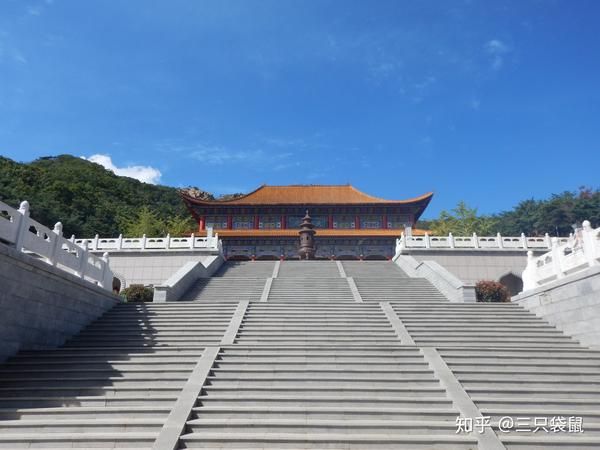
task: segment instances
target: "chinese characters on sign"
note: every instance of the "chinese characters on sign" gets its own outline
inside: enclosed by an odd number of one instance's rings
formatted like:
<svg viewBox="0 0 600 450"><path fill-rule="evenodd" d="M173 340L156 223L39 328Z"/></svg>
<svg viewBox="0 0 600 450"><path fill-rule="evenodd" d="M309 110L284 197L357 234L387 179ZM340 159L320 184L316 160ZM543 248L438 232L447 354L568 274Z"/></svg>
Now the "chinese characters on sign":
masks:
<svg viewBox="0 0 600 450"><path fill-rule="evenodd" d="M572 416L567 417L563 416L543 417L519 417L503 416L498 421L497 429L502 433L515 432L524 432L535 433L539 432L554 433L583 433L582 417ZM486 428L491 428L491 416L486 416L471 418L458 416L456 420L456 424L457 428L456 433L469 433L476 432L480 434L484 433Z"/></svg>

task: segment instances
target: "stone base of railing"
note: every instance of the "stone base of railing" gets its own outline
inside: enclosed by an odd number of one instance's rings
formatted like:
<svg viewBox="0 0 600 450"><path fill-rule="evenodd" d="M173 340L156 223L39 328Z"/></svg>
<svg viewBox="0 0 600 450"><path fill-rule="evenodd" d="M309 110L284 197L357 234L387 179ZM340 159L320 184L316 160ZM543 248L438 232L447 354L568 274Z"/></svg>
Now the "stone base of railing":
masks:
<svg viewBox="0 0 600 450"><path fill-rule="evenodd" d="M168 302L181 300L181 298L199 278L206 278L212 276L224 262L222 256L212 256L199 261L191 261L187 263L162 284L154 287L154 302Z"/></svg>
<svg viewBox="0 0 600 450"><path fill-rule="evenodd" d="M48 264L44 261L21 252L12 247L0 243L0 303L2 312L0 319L0 361L22 350L55 347L63 344L66 340L120 301L116 295L77 276Z"/></svg>
<svg viewBox="0 0 600 450"><path fill-rule="evenodd" d="M587 268L577 273L572 274L512 297L512 301L519 304L558 328L566 334L576 339L584 345L600 348L600 266Z"/></svg>
<svg viewBox="0 0 600 450"><path fill-rule="evenodd" d="M421 277L426 279L434 285L449 301L454 302L469 303L476 302L475 287L464 283L442 266L434 261L424 261L420 262L408 255L403 255L399 254L394 257L394 262L410 276L415 277Z"/></svg>

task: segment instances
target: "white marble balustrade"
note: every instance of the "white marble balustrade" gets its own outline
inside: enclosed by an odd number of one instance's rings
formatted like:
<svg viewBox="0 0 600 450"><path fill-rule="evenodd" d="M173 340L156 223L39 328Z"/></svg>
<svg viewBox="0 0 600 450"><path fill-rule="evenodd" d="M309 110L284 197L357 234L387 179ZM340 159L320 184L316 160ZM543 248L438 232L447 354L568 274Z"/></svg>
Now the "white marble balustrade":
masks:
<svg viewBox="0 0 600 450"><path fill-rule="evenodd" d="M148 237L144 235L140 237L131 238L127 238L120 235L114 238L100 238L97 234L94 238L88 239L79 239L71 238L72 242L79 244L87 243L91 251L140 251L167 250L204 249L217 251L222 254L222 243L217 234L213 234L213 230L209 226L206 237L197 237L193 234L188 237L173 237L169 235L162 237Z"/></svg>
<svg viewBox="0 0 600 450"><path fill-rule="evenodd" d="M26 200L21 203L19 209L15 209L0 201L0 240L9 245L13 246L18 250L39 257L51 265L76 275L80 278L94 283L111 292L113 275L109 267L108 253L100 257L90 253L86 243L77 244L64 238L62 234L62 225L59 221L52 230L30 218L29 204Z"/></svg>
<svg viewBox="0 0 600 450"><path fill-rule="evenodd" d="M528 262L522 276L524 285L522 290L527 291L549 282L557 280L574 273L579 272L589 267L600 265L600 227L594 229L589 221L584 221L582 228L565 240L560 240L556 238L551 238L551 250L535 258L532 252L528 252Z"/></svg>
<svg viewBox="0 0 600 450"><path fill-rule="evenodd" d="M471 236L453 236L451 233L447 236L431 236L427 233L422 236L409 236L402 233L400 238L396 240L396 254L401 253L409 249L504 249L508 250L523 249L547 249L551 248L551 240L548 234L541 237L528 237L523 234L520 236L503 236L499 234L495 236L479 236L475 233ZM566 242L569 238L559 238L559 242Z"/></svg>

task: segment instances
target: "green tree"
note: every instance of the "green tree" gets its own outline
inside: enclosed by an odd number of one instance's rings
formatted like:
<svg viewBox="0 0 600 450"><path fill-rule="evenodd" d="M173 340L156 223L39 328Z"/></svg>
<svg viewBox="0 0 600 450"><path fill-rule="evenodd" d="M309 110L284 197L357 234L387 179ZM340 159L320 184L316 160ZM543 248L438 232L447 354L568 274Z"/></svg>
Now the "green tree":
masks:
<svg viewBox="0 0 600 450"><path fill-rule="evenodd" d="M144 206L128 221L124 225L123 235L127 237L138 237L144 235L151 237L164 236L166 233L166 226L164 221L160 219L157 213L146 206Z"/></svg>
<svg viewBox="0 0 600 450"><path fill-rule="evenodd" d="M478 216L476 208L469 207L464 201L460 201L455 208L450 211L443 210L440 214L438 218L433 220L429 223L431 234L436 235L447 235L450 233L457 236L469 236L474 233L481 235L488 235L495 234L495 229L497 226L497 219L487 216Z"/></svg>
<svg viewBox="0 0 600 450"><path fill-rule="evenodd" d="M168 218L166 222L166 231L172 236L183 236L193 232L194 229L197 228L195 223L190 217L178 216L173 216L175 217Z"/></svg>
<svg viewBox="0 0 600 450"><path fill-rule="evenodd" d="M147 184L132 178L118 176L98 164L71 155L62 155L53 157L44 157L28 163L20 163L0 156L0 199L16 208L22 200L28 200L31 207L31 216L36 220L51 227L58 221L63 222L65 236L91 237L97 234L106 237L115 236L126 231L124 225L132 220L143 206L149 206L163 222L174 216L190 216L176 188ZM205 197L212 195L204 192Z"/></svg>

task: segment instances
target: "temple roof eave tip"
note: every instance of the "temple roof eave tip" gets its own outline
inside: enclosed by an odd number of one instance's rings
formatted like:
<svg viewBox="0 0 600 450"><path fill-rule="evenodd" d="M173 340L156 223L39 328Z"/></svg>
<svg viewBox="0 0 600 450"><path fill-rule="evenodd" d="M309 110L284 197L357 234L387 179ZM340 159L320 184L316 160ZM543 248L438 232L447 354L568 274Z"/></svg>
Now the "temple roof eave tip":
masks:
<svg viewBox="0 0 600 450"><path fill-rule="evenodd" d="M342 185L293 185L271 186L263 184L256 189L242 196L225 200L206 200L193 197L183 190L178 191L184 201L198 205L233 205L256 204L256 199L251 202L244 202L244 200L249 198L266 188L274 188L278 190L282 188L317 187L331 188L342 187L346 187L358 194L362 201L340 201L339 204L406 204L422 202L429 202L434 194L433 190L422 195L404 200L388 200L366 194L350 184ZM336 203L335 199L324 202L316 202L310 201L306 202L288 201L278 199L278 201L266 201L265 204L280 205L305 204L312 204L316 205L323 204L331 204Z"/></svg>

